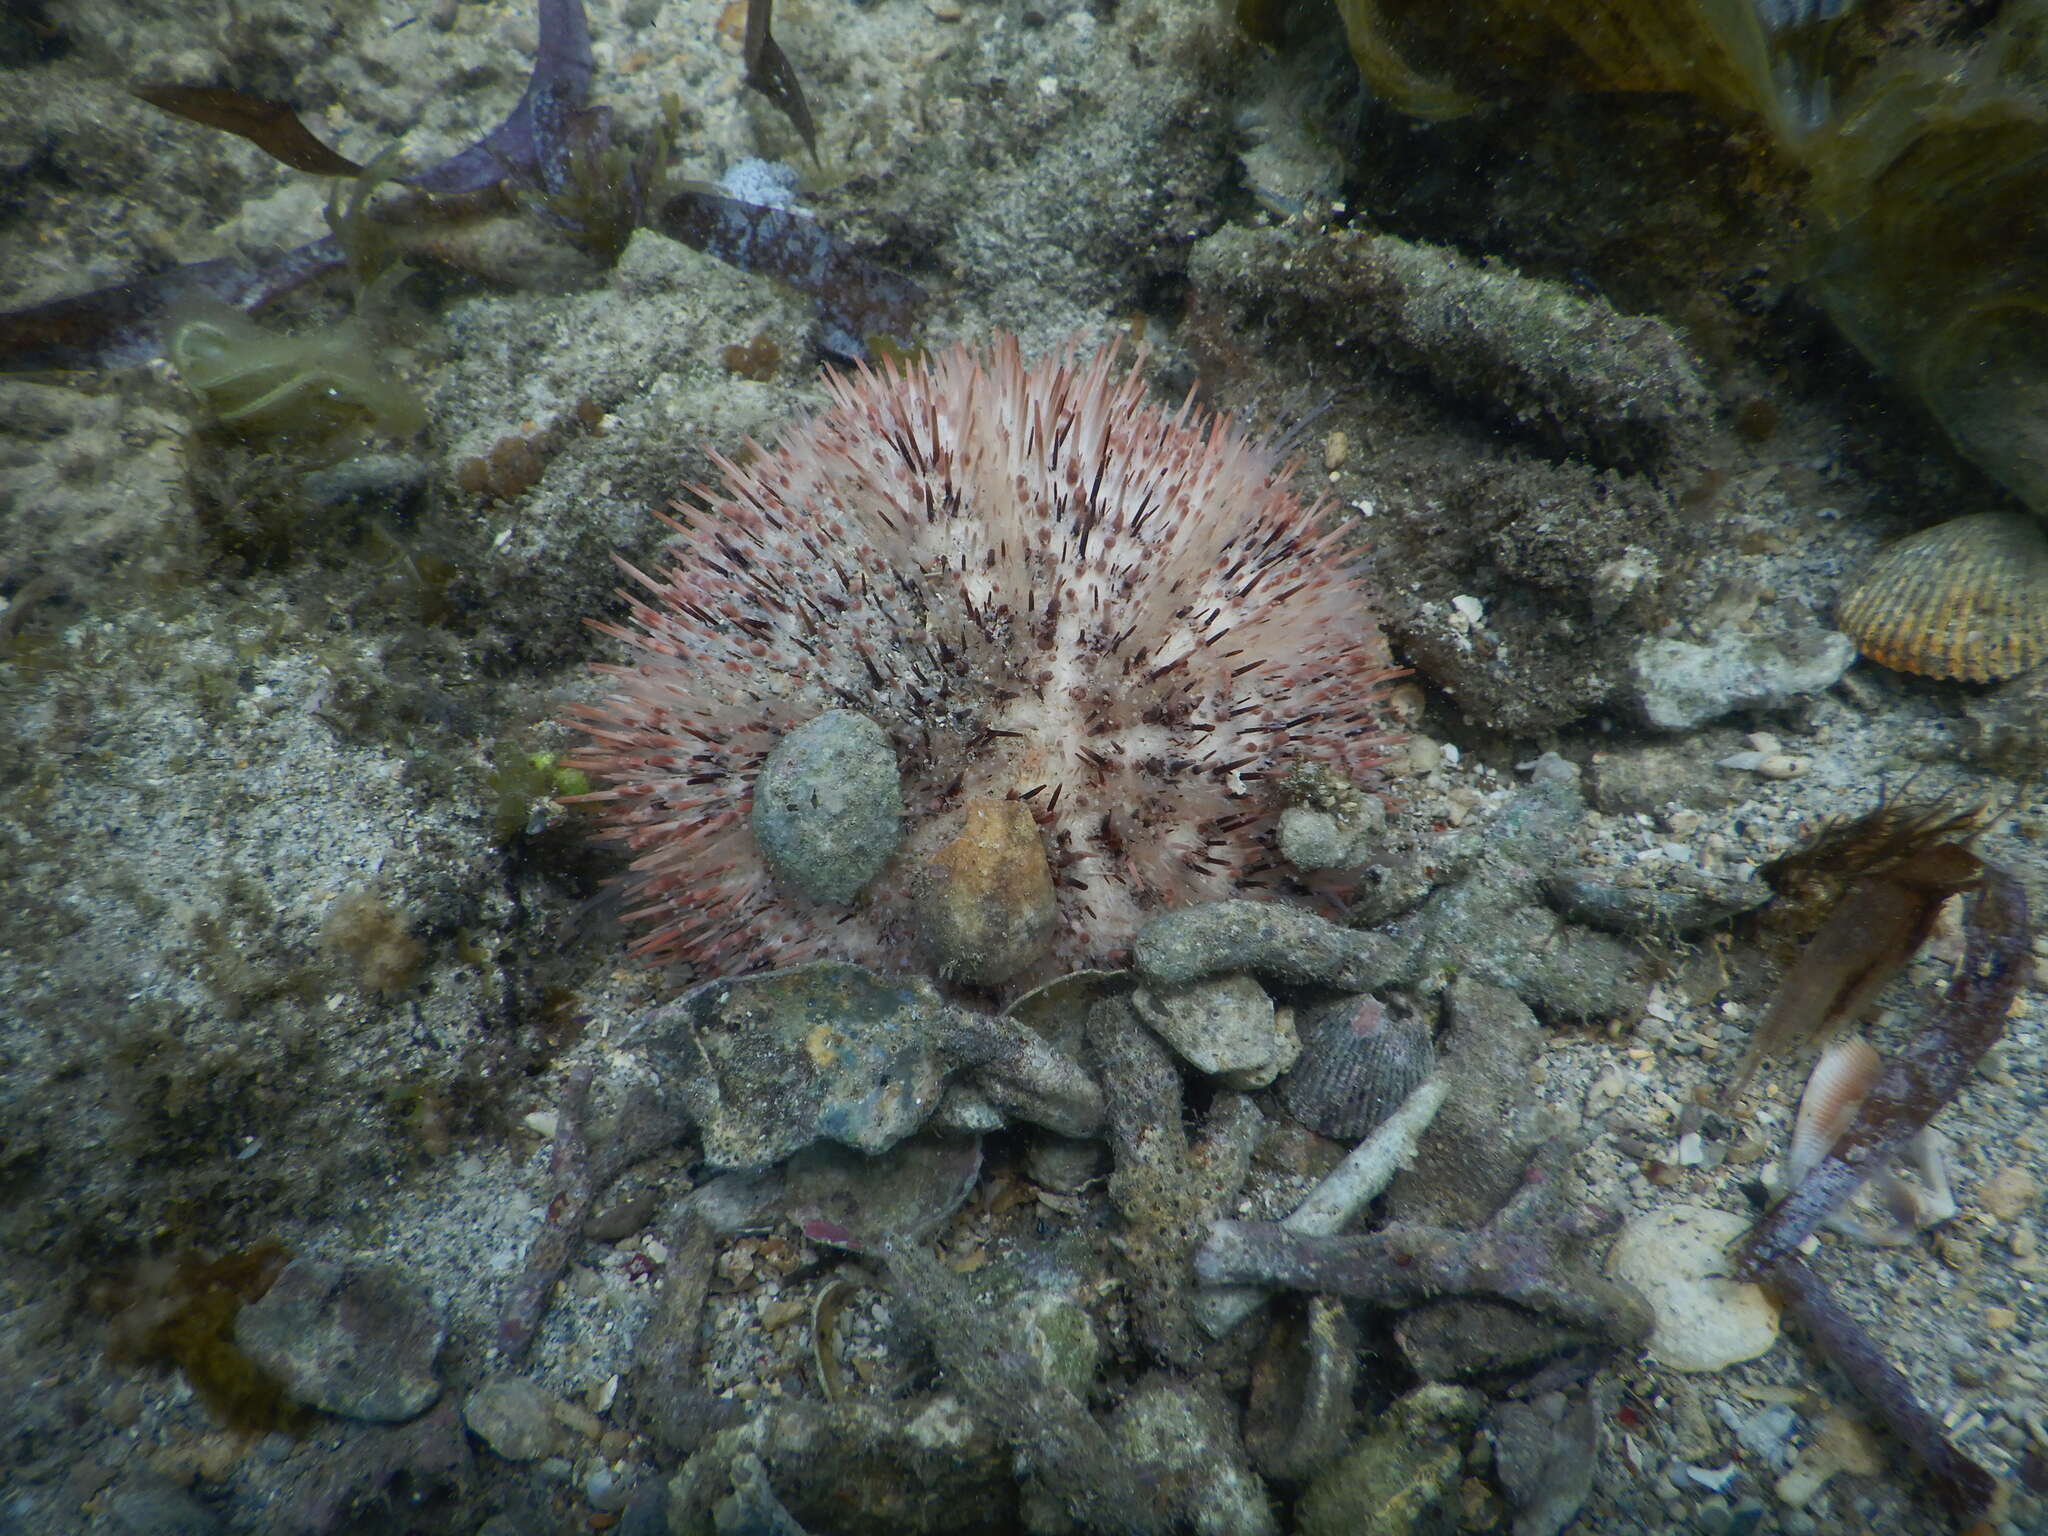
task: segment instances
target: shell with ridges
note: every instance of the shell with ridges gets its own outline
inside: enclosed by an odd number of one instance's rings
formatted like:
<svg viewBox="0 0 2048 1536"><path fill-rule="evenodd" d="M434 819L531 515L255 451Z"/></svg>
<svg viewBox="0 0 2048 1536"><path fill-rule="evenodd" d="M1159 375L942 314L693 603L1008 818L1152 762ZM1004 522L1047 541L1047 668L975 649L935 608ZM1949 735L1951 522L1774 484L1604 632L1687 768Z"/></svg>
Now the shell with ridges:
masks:
<svg viewBox="0 0 2048 1536"><path fill-rule="evenodd" d="M2011 677L2048 659L2048 534L2032 519L2017 514L1987 513L1957 519L1898 540L1875 558L1838 609L1838 622L1868 658L1893 669L1940 678L1988 682Z"/></svg>
<svg viewBox="0 0 2048 1536"><path fill-rule="evenodd" d="M1788 1149L1786 1170L1788 1187L1796 1188L1829 1152L1849 1126L1884 1067L1878 1052L1860 1035L1850 1035L1834 1041L1819 1055L1802 1095Z"/></svg>
<svg viewBox="0 0 2048 1536"><path fill-rule="evenodd" d="M1293 1070L1280 1079L1276 1091L1289 1114L1314 1131L1340 1141L1357 1142L1385 1120L1435 1068L1435 1051L1429 1022L1405 1006L1385 1004L1370 995L1319 1009L1304 1027L1302 1052Z"/></svg>

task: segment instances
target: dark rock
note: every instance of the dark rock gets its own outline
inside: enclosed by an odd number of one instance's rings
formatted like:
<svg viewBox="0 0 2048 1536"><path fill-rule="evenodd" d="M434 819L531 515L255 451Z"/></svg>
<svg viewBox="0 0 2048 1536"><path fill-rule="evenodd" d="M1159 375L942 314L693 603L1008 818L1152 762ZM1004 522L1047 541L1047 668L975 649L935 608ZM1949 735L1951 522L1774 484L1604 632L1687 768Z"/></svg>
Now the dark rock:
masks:
<svg viewBox="0 0 2048 1536"><path fill-rule="evenodd" d="M105 1498L102 1530L109 1536L219 1536L226 1528L214 1514L171 1483L155 1477L145 1477L114 1491Z"/></svg>
<svg viewBox="0 0 2048 1536"><path fill-rule="evenodd" d="M769 753L755 781L750 824L765 861L780 884L815 901L837 905L849 904L889 861L900 840L903 809L894 748L879 725L857 712L831 709L785 734Z"/></svg>
<svg viewBox="0 0 2048 1536"><path fill-rule="evenodd" d="M463 1408L465 1424L500 1457L515 1462L535 1461L555 1451L561 1437L551 1412L551 1395L527 1377L500 1374L485 1381L467 1395Z"/></svg>
<svg viewBox="0 0 2048 1536"><path fill-rule="evenodd" d="M1496 1404L1487 1423L1494 1448L1499 1479L1517 1511L1515 1536L1556 1536L1574 1521L1591 1491L1598 1459L1600 1383L1594 1383L1571 1395L1553 1391L1529 1401L1506 1401Z"/></svg>
<svg viewBox="0 0 2048 1536"><path fill-rule="evenodd" d="M322 1410L353 1418L391 1422L411 1419L431 1405L442 1389L432 1367L446 1332L440 1308L403 1273L393 1268L299 1259L289 1264L268 1292L236 1315L235 1342L249 1357L281 1379L291 1397Z"/></svg>
<svg viewBox="0 0 2048 1536"><path fill-rule="evenodd" d="M1341 928L1298 908L1275 902L1229 900L1172 910L1144 924L1136 938L1134 951L1137 969L1152 982L1175 984L1238 971L1292 984L1320 984L1358 991L1401 981L1411 968L1404 947L1380 935Z"/></svg>

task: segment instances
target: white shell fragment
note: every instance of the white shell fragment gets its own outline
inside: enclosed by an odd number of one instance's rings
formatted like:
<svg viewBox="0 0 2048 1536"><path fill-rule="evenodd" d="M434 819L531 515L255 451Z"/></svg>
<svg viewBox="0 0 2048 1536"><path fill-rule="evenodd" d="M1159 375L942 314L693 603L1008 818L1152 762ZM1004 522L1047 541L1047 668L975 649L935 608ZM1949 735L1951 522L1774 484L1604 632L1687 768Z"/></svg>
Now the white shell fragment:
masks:
<svg viewBox="0 0 2048 1536"><path fill-rule="evenodd" d="M1708 1373L1767 1353L1779 1335L1779 1312L1759 1286L1724 1278L1728 1266L1727 1247L1748 1229L1750 1220L1736 1213L1679 1204L1650 1211L1632 1220L1617 1239L1606 1264L1607 1275L1634 1287L1651 1307L1657 1323L1646 1348L1653 1359L1673 1370Z"/></svg>

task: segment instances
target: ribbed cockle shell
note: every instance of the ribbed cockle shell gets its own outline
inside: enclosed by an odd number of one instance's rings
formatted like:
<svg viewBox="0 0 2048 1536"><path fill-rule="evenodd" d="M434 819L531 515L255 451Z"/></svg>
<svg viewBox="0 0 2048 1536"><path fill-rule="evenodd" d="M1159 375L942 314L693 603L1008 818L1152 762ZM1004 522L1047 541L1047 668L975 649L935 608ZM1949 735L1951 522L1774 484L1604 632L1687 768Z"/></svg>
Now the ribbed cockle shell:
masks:
<svg viewBox="0 0 2048 1536"><path fill-rule="evenodd" d="M1309 1128L1339 1141L1356 1142L1387 1118L1434 1069L1435 1053L1429 1023L1411 1010L1368 996L1322 1009L1303 1030L1303 1050L1295 1066L1277 1085L1278 1095L1289 1113Z"/></svg>
<svg viewBox="0 0 2048 1536"><path fill-rule="evenodd" d="M2048 660L2048 534L2036 520L2016 514L1990 513L1959 518L1899 540L1879 553L1838 608L1837 621L1867 657L1893 669L1937 678L1982 681L2003 680Z"/></svg>

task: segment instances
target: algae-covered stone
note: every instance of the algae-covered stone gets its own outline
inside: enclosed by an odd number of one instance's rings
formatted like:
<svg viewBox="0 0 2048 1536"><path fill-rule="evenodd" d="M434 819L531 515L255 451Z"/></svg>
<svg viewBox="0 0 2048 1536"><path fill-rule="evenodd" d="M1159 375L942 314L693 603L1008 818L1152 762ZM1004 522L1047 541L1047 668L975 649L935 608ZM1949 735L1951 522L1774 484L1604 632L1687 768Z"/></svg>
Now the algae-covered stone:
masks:
<svg viewBox="0 0 2048 1536"><path fill-rule="evenodd" d="M1717 632L1705 644L1655 637L1645 640L1634 654L1634 682L1640 712L1651 726L1672 731L1690 730L1738 711L1782 708L1798 696L1821 692L1833 686L1856 658L1856 644L1843 634L1811 628L1753 636L1730 629Z"/></svg>
<svg viewBox="0 0 2048 1536"><path fill-rule="evenodd" d="M1043 1371L1047 1380L1084 1399L1094 1386L1101 1353L1100 1341L1088 1312L1071 1297L1054 1291L1039 1291L1023 1297L1018 1312L1024 1345Z"/></svg>
<svg viewBox="0 0 2048 1536"><path fill-rule="evenodd" d="M900 841L903 810L894 748L879 725L854 711L832 709L787 733L770 752L753 786L752 829L765 861L778 883L816 901L836 905L850 904L886 865Z"/></svg>
<svg viewBox="0 0 2048 1536"><path fill-rule="evenodd" d="M723 1168L765 1168L822 1139L872 1155L887 1151L931 1119L956 1076L1005 1121L1022 1119L1068 1136L1088 1136L1100 1129L1102 1092L1081 1067L1018 1022L952 1007L922 977L888 976L842 962L818 963L703 984L639 1016L632 1035L666 1093L698 1128L706 1161Z"/></svg>
<svg viewBox="0 0 2048 1536"><path fill-rule="evenodd" d="M1178 985L1162 984L1137 988L1131 1000L1141 1019L1199 1073L1220 1079L1226 1086L1246 1090L1262 1089L1293 1065L1302 1048L1289 1016L1278 1012L1271 997L1250 977L1240 974Z"/></svg>
<svg viewBox="0 0 2048 1536"><path fill-rule="evenodd" d="M1175 1514L1174 1528L1192 1531L1197 1536L1278 1536L1280 1527L1263 1483L1249 1463L1236 1428L1235 1415L1214 1391L1159 1374L1143 1379L1129 1392L1110 1424L1111 1439L1125 1464L1146 1468L1158 1506Z"/></svg>
<svg viewBox="0 0 2048 1536"><path fill-rule="evenodd" d="M234 1342L248 1356L279 1379L293 1399L336 1415L379 1422L402 1422L430 1407L442 1388L433 1364L447 1331L440 1306L405 1271L391 1266L298 1259L288 1265L268 1292L236 1315Z"/></svg>
<svg viewBox="0 0 2048 1536"><path fill-rule="evenodd" d="M530 1378L500 1373L482 1382L464 1400L463 1417L468 1427L500 1457L515 1462L535 1461L555 1451L561 1438L552 1415L551 1396Z"/></svg>
<svg viewBox="0 0 2048 1536"><path fill-rule="evenodd" d="M1460 1481L1469 1431L1485 1407L1485 1397L1471 1389L1429 1384L1410 1393L1390 1407L1379 1426L1312 1482L1296 1507L1296 1530L1303 1536L1411 1536L1455 1528L1455 1518L1448 1508Z"/></svg>

